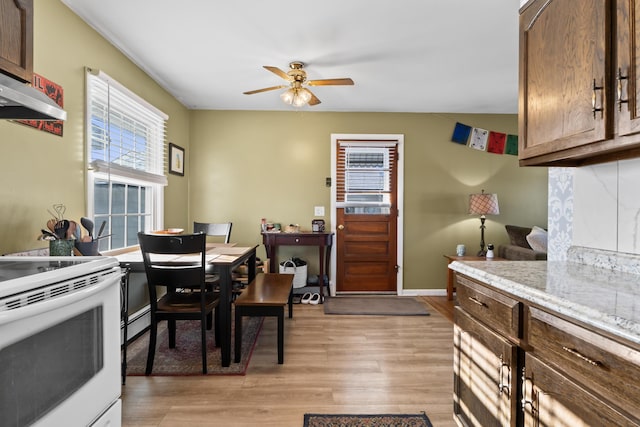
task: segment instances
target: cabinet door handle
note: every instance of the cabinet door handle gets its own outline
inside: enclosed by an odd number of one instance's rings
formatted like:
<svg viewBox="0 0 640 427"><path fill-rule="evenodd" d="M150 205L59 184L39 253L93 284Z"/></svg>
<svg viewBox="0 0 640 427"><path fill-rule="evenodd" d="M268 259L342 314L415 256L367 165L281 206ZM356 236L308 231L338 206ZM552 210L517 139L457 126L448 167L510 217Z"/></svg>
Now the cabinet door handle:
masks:
<svg viewBox="0 0 640 427"><path fill-rule="evenodd" d="M567 352L590 364L594 366L600 366L604 365L600 362L592 359L582 354L578 351L574 349L564 346L563 345L562 349Z"/></svg>
<svg viewBox="0 0 640 427"><path fill-rule="evenodd" d="M468 297L468 299L477 305L484 307L487 307L487 305L483 302L479 300L475 297Z"/></svg>
<svg viewBox="0 0 640 427"><path fill-rule="evenodd" d="M597 86L596 81L595 77L593 80L592 103L592 109L594 121L596 118L596 112L600 112L601 114L601 118L603 117L603 113L604 109L602 106L602 95L600 98L600 106L598 109L596 106L597 91L601 91L603 90L603 86Z"/></svg>
<svg viewBox="0 0 640 427"><path fill-rule="evenodd" d="M628 80L628 75L623 77L622 73L622 69L618 68L616 79L617 83L617 102L619 111L622 111L622 105L623 103L627 103L629 102L628 98L626 99L622 99L622 80Z"/></svg>
<svg viewBox="0 0 640 427"><path fill-rule="evenodd" d="M536 418L537 410L535 406L535 401L536 401L532 378L526 378L526 367L522 367L522 398L521 402L523 411L526 412L527 406L529 406L533 417ZM530 394L531 398L527 400L527 385L529 382L531 385L530 390Z"/></svg>
<svg viewBox="0 0 640 427"><path fill-rule="evenodd" d="M507 363L505 363L503 355L501 353L500 358L499 375L498 394L499 397L504 391L508 400L510 395L511 373L510 365ZM504 368L506 368L507 376L507 381L506 383L503 381L504 377Z"/></svg>

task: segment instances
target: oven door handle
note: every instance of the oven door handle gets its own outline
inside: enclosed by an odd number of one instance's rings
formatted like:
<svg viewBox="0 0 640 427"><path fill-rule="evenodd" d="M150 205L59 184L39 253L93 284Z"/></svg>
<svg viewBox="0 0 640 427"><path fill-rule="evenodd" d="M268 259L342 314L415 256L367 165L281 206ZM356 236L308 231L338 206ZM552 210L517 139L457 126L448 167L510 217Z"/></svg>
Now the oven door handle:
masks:
<svg viewBox="0 0 640 427"><path fill-rule="evenodd" d="M23 319L71 305L93 296L105 290L110 286L116 286L119 282L119 274L115 273L112 275L104 276L103 279L94 285L84 288L72 291L56 297L46 299L18 308L4 311L0 311L0 325L6 324Z"/></svg>

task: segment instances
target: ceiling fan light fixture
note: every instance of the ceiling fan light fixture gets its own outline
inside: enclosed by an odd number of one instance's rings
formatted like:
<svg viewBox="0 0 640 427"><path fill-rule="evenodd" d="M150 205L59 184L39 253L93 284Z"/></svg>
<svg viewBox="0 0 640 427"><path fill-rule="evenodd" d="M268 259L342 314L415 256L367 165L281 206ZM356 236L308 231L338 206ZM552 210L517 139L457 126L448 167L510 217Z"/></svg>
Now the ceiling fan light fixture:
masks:
<svg viewBox="0 0 640 427"><path fill-rule="evenodd" d="M288 89L280 95L283 102L289 105L292 105L296 107L301 107L309 103L312 97L311 92L305 88L292 87Z"/></svg>
<svg viewBox="0 0 640 427"><path fill-rule="evenodd" d="M295 92L293 88L289 88L284 92L280 95L281 99L287 104L291 105L296 97Z"/></svg>
<svg viewBox="0 0 640 427"><path fill-rule="evenodd" d="M282 101L288 105L292 105L298 108L306 105L311 106L316 106L322 102L308 89L302 85L317 86L344 85L354 85L353 79L347 78L340 78L313 80L307 80L307 75L304 69L304 63L298 61L290 62L290 70L286 73L277 67L271 66L262 66L267 70L275 74L288 82L288 85L282 85L267 87L260 89L242 92L247 95L255 94L278 89L287 88L284 92L280 94Z"/></svg>
<svg viewBox="0 0 640 427"><path fill-rule="evenodd" d="M297 90L294 96L292 104L296 107L301 107L305 105L310 101L311 97L311 92L304 88L302 88Z"/></svg>

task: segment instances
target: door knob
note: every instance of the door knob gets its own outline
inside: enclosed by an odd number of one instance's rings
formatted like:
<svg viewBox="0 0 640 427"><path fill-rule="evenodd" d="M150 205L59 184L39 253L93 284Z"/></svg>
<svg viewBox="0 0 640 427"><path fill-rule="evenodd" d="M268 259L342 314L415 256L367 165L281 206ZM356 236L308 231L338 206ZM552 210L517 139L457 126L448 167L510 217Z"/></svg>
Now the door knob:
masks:
<svg viewBox="0 0 640 427"><path fill-rule="evenodd" d="M344 225L341 224L337 226L338 230L342 230L344 229Z"/></svg>

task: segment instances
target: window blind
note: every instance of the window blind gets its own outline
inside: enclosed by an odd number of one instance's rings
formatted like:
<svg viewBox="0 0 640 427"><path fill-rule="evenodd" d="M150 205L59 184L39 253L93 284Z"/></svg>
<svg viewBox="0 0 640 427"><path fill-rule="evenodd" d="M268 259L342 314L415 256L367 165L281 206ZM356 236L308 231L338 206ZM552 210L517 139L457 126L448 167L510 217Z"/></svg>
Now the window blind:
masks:
<svg viewBox="0 0 640 427"><path fill-rule="evenodd" d="M167 115L160 111L101 71L94 70L87 68L88 114L90 148L89 161L93 169L100 172L111 173L147 182L166 185L168 180L164 174L166 162L165 144Z"/></svg>
<svg viewBox="0 0 640 427"><path fill-rule="evenodd" d="M339 141L337 153L336 190L336 202L341 203L349 202L364 204L370 203L388 205L393 190L393 170L397 153L397 145L393 144L351 141Z"/></svg>

